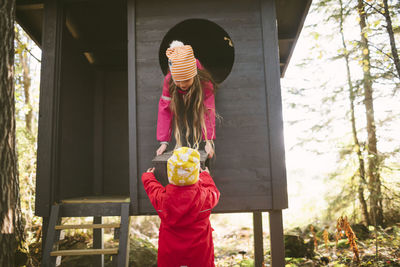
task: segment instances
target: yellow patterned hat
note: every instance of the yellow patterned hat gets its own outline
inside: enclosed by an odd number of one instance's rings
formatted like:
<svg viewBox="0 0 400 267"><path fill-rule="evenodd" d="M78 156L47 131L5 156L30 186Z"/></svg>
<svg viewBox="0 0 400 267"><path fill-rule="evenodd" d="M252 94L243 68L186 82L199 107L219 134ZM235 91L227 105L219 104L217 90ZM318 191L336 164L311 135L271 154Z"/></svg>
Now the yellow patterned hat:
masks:
<svg viewBox="0 0 400 267"><path fill-rule="evenodd" d="M200 164L200 154L197 150L187 147L181 147L174 150L173 155L168 159L167 163L167 167L168 177L169 183L180 186L183 186L195 184L198 180L199 176Z"/></svg>

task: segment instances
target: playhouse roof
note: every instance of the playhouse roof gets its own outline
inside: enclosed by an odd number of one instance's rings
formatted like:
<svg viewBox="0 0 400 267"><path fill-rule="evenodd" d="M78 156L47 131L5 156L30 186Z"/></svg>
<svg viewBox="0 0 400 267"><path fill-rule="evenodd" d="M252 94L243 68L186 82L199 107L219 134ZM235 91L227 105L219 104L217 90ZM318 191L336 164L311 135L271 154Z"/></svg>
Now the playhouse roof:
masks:
<svg viewBox="0 0 400 267"><path fill-rule="evenodd" d="M278 28L279 50L281 75L283 78L293 51L302 28L312 0L277 0L276 3ZM17 21L36 43L41 48L43 8L43 0L17 0L17 6L16 17ZM122 46L124 42L123 40L118 40ZM122 58L123 55L119 52L118 56ZM110 44L106 44L105 45L110 46Z"/></svg>

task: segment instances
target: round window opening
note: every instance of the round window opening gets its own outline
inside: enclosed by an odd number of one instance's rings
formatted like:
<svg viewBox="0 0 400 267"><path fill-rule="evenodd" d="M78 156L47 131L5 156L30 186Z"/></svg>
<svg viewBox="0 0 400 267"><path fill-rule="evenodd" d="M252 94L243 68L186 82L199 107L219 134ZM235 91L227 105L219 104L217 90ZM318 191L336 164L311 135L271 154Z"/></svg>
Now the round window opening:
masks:
<svg viewBox="0 0 400 267"><path fill-rule="evenodd" d="M231 71L234 60L234 49L232 40L225 30L218 25L210 21L203 19L189 19L179 23L169 30L161 42L159 53L159 60L162 71L165 76L168 72L168 61L165 53L171 42L177 40L192 46L195 56L201 63L211 74L217 83L222 83L227 77Z"/></svg>

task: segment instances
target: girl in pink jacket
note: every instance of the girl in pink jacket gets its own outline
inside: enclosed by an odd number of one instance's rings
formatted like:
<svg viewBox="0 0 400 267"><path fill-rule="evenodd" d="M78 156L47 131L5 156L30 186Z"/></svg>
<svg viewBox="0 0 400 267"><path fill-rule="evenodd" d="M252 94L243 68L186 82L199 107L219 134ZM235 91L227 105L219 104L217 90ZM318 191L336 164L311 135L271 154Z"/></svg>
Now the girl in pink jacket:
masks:
<svg viewBox="0 0 400 267"><path fill-rule="evenodd" d="M192 47L174 40L166 51L170 72L165 76L162 94L159 102L157 128L157 140L161 143L156 154L161 155L166 149L171 138L173 128L177 147L186 146L198 149L203 140L205 143L205 150L209 158L213 157L214 153L215 125L215 84L211 76L202 66L199 61L195 59Z"/></svg>

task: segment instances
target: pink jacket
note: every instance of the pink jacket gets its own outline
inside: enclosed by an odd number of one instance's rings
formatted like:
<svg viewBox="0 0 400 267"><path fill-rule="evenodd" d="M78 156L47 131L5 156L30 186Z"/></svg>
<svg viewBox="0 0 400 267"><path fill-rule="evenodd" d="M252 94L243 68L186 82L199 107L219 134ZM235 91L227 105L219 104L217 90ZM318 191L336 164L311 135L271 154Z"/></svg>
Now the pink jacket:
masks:
<svg viewBox="0 0 400 267"><path fill-rule="evenodd" d="M170 184L164 187L157 181L153 173L147 172L142 174L142 180L144 188L151 202L161 219L161 223L159 231L158 252L158 267L178 267L182 266L195 267L214 267L214 249L212 237L212 230L209 218L212 210L217 204L219 200L220 194L211 176L206 172L201 172L197 183L187 186L178 186Z"/></svg>
<svg viewBox="0 0 400 267"><path fill-rule="evenodd" d="M172 112L170 108L171 96L169 90L169 83L171 79L171 73L169 72L164 79L163 89L162 94L159 101L158 111L157 130L157 140L161 142L166 141L170 141L172 132L172 122L173 116ZM212 84L209 80L208 82L203 82L202 85L204 96L204 104L206 108L205 121L207 132L207 140L214 140L216 135L215 132L215 99L213 91L214 89ZM196 59L198 69L203 69L201 63ZM205 140L204 135L204 130L203 133L203 140Z"/></svg>

